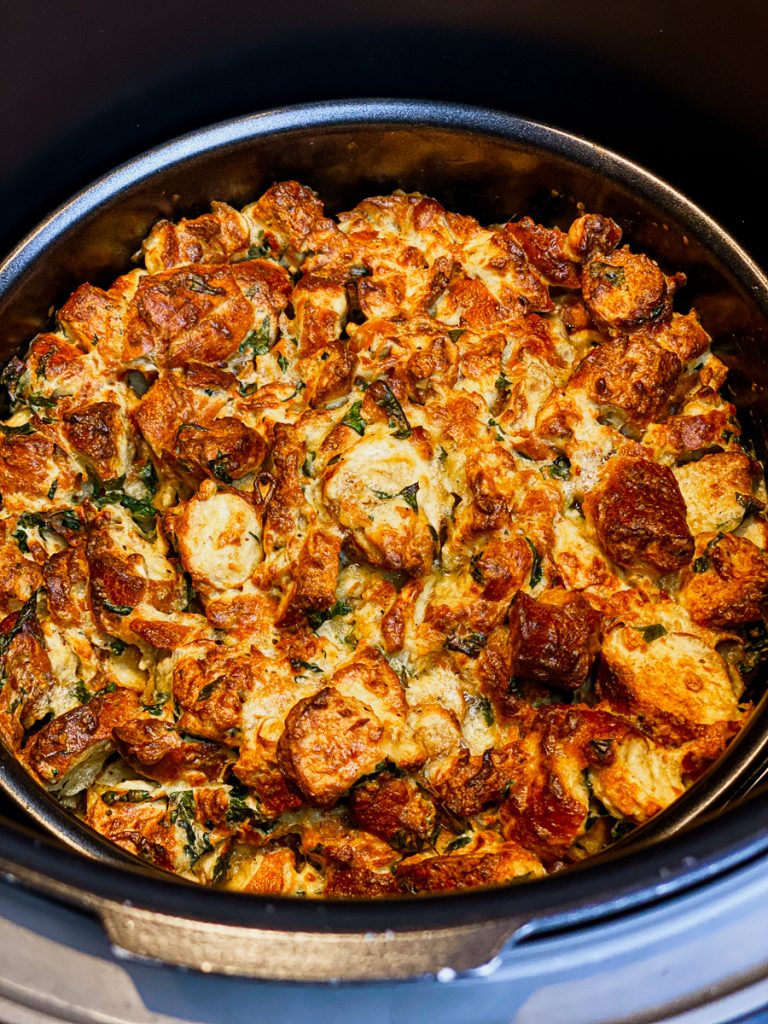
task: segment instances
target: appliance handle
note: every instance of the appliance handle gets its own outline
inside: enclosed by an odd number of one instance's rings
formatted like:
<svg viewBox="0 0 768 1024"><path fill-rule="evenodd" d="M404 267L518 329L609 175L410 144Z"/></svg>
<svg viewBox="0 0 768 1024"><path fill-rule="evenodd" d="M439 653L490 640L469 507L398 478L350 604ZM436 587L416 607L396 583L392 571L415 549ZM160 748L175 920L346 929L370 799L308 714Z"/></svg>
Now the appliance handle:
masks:
<svg viewBox="0 0 768 1024"><path fill-rule="evenodd" d="M117 955L171 964L201 971L278 981L301 981L308 982L401 980L429 974L445 978L489 966L527 919L522 917L434 928L348 932L285 930L243 926L194 919L135 907L127 897L122 903L87 891L27 866L6 860L0 855L0 871L4 881L15 882L66 903L80 907L99 918Z"/></svg>
<svg viewBox="0 0 768 1024"><path fill-rule="evenodd" d="M97 910L109 938L119 954L160 961L209 972L271 980L311 982L401 980L429 974L448 979L456 974L488 967L523 922L507 920L411 931L371 931L361 935L357 933L289 931L226 925L177 917L108 903Z"/></svg>

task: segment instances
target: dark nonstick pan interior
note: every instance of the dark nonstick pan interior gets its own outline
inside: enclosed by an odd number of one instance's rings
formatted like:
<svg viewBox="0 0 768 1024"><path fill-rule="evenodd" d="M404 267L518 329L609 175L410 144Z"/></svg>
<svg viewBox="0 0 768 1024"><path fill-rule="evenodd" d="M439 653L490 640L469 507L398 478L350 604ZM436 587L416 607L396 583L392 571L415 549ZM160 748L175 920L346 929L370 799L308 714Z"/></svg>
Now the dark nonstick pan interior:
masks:
<svg viewBox="0 0 768 1024"><path fill-rule="evenodd" d="M174 219L204 212L214 198L242 206L278 179L295 178L317 190L330 213L349 208L365 196L397 189L425 191L447 206L492 224L525 212L546 223L566 225L583 209L606 214L620 222L627 242L652 254L664 268L683 269L689 280L681 295L681 309L695 305L719 355L730 368L729 386L746 434L763 460L768 452L768 282L755 265L708 217L657 178L599 147L561 132L493 112L441 104L398 101L363 101L319 104L259 114L202 130L139 157L78 194L27 238L0 267L0 363L50 323L50 314L82 280L104 285L132 266L131 259L152 224L162 217ZM745 792L757 777L768 756L768 698L763 698L751 721L720 760L679 801L621 843L630 851L645 850ZM9 755L4 755L0 786L37 824L83 854L112 865L138 864L59 807ZM144 866L130 875L157 879L152 885L189 893L190 904L228 906L242 894L205 893ZM607 897L612 877L599 860L573 870L573 877L598 879L601 869ZM554 880L544 880L497 894L497 908L509 898L519 907L524 888L540 891ZM428 899L428 905L465 909L481 894ZM248 896L240 909L257 925L265 900ZM286 921L318 913L284 899ZM404 900L377 907L376 916L396 919ZM621 863L614 849L606 864ZM751 840L746 816L744 844ZM327 913L346 914L326 904Z"/></svg>

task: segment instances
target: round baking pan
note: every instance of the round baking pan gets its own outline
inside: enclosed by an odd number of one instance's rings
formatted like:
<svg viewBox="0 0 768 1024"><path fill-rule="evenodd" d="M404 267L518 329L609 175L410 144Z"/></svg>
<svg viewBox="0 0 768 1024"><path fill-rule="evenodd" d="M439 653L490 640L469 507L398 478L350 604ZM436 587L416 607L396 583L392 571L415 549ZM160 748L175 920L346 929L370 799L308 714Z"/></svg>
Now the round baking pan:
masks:
<svg viewBox="0 0 768 1024"><path fill-rule="evenodd" d="M105 286L127 269L144 236L158 219L200 214L216 199L242 206L278 179L295 178L319 191L330 213L349 208L365 196L398 188L423 191L450 207L494 223L525 212L548 224L566 224L583 209L611 216L621 224L626 241L688 277L683 303L697 306L717 353L730 367L729 395L760 458L766 457L766 389L768 385L768 282L746 253L698 208L652 174L590 142L550 128L491 111L437 103L375 100L316 104L262 113L202 129L142 155L86 188L47 219L0 264L0 360L5 360L50 323L50 314L82 280ZM63 809L6 752L2 758L0 788L33 822L77 853L6 822L0 868L24 883L99 913L115 943L134 953L202 969L297 980L408 977L449 967L458 971L489 961L507 940L598 919L700 884L768 851L768 793L756 792L746 805L722 813L725 806L754 785L768 754L768 705L763 697L753 717L720 760L671 807L606 854L553 877L490 891L378 901L306 901L203 889L150 868L116 848Z"/></svg>

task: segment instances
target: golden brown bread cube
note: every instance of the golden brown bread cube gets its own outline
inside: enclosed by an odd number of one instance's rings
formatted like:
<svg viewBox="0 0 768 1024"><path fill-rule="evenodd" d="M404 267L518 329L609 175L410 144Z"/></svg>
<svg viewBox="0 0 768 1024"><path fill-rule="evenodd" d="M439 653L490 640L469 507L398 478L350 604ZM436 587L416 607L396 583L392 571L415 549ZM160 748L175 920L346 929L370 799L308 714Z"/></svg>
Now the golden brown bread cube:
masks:
<svg viewBox="0 0 768 1024"><path fill-rule="evenodd" d="M681 362L675 354L663 348L651 339L637 335L630 338L623 337L597 345L588 353L571 380L571 387L584 387L592 401L607 409L617 410L638 427L646 426L653 420L661 419L667 409L681 371Z"/></svg>
<svg viewBox="0 0 768 1024"><path fill-rule="evenodd" d="M684 281L684 277L668 279L654 261L644 254L634 254L625 246L610 253L596 252L585 262L582 274L582 288L585 301L596 323L612 332L635 330L644 324L657 322L667 319L671 312L671 301L675 288Z"/></svg>
<svg viewBox="0 0 768 1024"><path fill-rule="evenodd" d="M757 621L763 617L768 597L768 554L746 538L727 534L714 539L703 548L692 569L683 580L681 599L695 622L710 626L731 627Z"/></svg>
<svg viewBox="0 0 768 1024"><path fill-rule="evenodd" d="M139 707L138 697L133 691L121 688L96 694L85 705L73 709L57 717L39 731L32 739L26 757L31 768L46 782L63 782L67 774L75 770L80 762L95 745L112 740L114 730L137 715Z"/></svg>
<svg viewBox="0 0 768 1024"><path fill-rule="evenodd" d="M278 744L278 757L282 770L297 786L309 803L321 807L333 806L361 776L371 772L390 753L384 727L370 707L353 696L344 696L331 687L325 687L312 696L299 701L287 717L284 732Z"/></svg>

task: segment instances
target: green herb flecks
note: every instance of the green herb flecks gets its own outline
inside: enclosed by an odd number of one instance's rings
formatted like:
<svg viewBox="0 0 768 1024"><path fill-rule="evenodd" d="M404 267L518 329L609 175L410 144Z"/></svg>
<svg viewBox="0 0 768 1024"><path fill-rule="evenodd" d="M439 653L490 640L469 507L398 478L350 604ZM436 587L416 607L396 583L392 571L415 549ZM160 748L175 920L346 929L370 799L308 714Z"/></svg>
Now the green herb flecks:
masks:
<svg viewBox="0 0 768 1024"><path fill-rule="evenodd" d="M588 273L591 278L603 280L612 285L622 288L626 288L626 282L625 271L623 267L617 267L601 261L595 261L589 264Z"/></svg>
<svg viewBox="0 0 768 1024"><path fill-rule="evenodd" d="M74 695L80 704L84 705L88 703L94 695L92 691L87 687L82 679L78 679L73 688Z"/></svg>
<svg viewBox="0 0 768 1024"><path fill-rule="evenodd" d="M291 666L297 671L303 669L315 674L321 674L323 670L320 666L312 662L308 662L301 659L291 658L290 661Z"/></svg>
<svg viewBox="0 0 768 1024"><path fill-rule="evenodd" d="M239 350L244 352L250 349L254 356L262 355L269 351L272 343L271 334L271 323L269 315L265 317L261 324L257 329L251 330L247 333L240 345Z"/></svg>
<svg viewBox="0 0 768 1024"><path fill-rule="evenodd" d="M570 479L570 470L571 466L570 461L565 455L559 455L548 468L549 475L553 478L564 480Z"/></svg>
<svg viewBox="0 0 768 1024"><path fill-rule="evenodd" d="M355 431L358 435L362 436L365 434L366 422L361 415L362 400L358 400L354 402L341 421L341 423Z"/></svg>
<svg viewBox="0 0 768 1024"><path fill-rule="evenodd" d="M693 571L698 574L706 572L711 566L711 561L709 557L705 555L703 555L696 558L693 563Z"/></svg>
<svg viewBox="0 0 768 1024"><path fill-rule="evenodd" d="M463 634L456 632L451 633L446 639L443 645L445 649L463 654L471 658L476 658L487 644L487 637L485 634L475 631L467 633Z"/></svg>
<svg viewBox="0 0 768 1024"><path fill-rule="evenodd" d="M462 848L471 843L472 839L472 835L461 835L446 845L444 849L444 853L449 853Z"/></svg>
<svg viewBox="0 0 768 1024"><path fill-rule="evenodd" d="M412 435L412 429L410 423L402 408L400 403L388 384L383 380L378 380L376 389L378 396L376 400L377 406L386 412L388 416L390 428L397 427L392 436L399 439L407 439Z"/></svg>
<svg viewBox="0 0 768 1024"><path fill-rule="evenodd" d="M208 461L207 465L210 471L215 478L224 484L231 485L234 480L227 469L226 462L226 456L220 450L214 459Z"/></svg>
<svg viewBox="0 0 768 1024"><path fill-rule="evenodd" d="M631 627L642 634L646 643L650 643L666 635L668 631L664 626L658 623L654 623L647 626Z"/></svg>
<svg viewBox="0 0 768 1024"><path fill-rule="evenodd" d="M495 382L495 386L498 390L503 391L509 390L512 386L512 382L503 375L505 374L500 374Z"/></svg>
<svg viewBox="0 0 768 1024"><path fill-rule="evenodd" d="M526 535L525 539L532 553L532 563L529 584L532 589L536 587L541 581L543 577L542 557L534 543Z"/></svg>
<svg viewBox="0 0 768 1024"><path fill-rule="evenodd" d="M311 628L316 631L324 622L335 617L347 615L352 611L352 607L345 600L339 600L327 610L311 610L306 612L306 618Z"/></svg>
<svg viewBox="0 0 768 1024"><path fill-rule="evenodd" d="M103 599L102 604L104 609L109 612L121 616L127 616L135 609L131 606L114 604L107 599Z"/></svg>
<svg viewBox="0 0 768 1024"><path fill-rule="evenodd" d="M139 803L152 799L153 794L149 790L132 789L127 790L113 790L102 793L101 797L102 801L110 806L117 803Z"/></svg>

